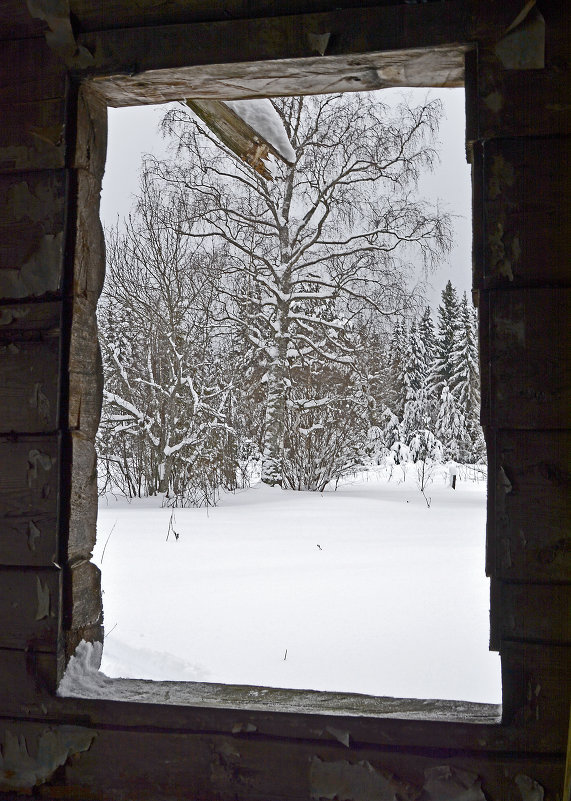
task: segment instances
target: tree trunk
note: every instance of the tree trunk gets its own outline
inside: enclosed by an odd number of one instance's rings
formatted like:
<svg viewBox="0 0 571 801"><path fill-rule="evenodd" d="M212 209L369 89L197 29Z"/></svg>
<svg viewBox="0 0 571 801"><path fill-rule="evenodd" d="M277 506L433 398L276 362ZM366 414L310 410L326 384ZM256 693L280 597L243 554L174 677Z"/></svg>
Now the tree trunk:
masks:
<svg viewBox="0 0 571 801"><path fill-rule="evenodd" d="M282 328L271 351L271 363L267 379L267 403L265 413L265 426L263 443L262 466L261 482L273 486L283 484L283 461L287 383L287 347L288 339L287 334Z"/></svg>

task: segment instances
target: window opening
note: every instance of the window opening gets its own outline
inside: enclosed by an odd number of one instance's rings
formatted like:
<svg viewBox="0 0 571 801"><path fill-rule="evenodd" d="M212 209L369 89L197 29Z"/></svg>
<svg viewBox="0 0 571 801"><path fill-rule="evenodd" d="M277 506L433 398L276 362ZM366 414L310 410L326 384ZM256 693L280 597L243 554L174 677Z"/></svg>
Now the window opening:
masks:
<svg viewBox="0 0 571 801"><path fill-rule="evenodd" d="M174 154L155 130L167 107L110 110L110 142L102 209L108 244L108 277L98 316L106 369L105 407L99 438L101 494L95 560L102 568L106 636L101 670L109 676L256 685L426 698L447 698L500 703L499 657L488 651L489 582L484 575L485 475L482 440L475 426L474 393L475 315L464 293L469 292L470 171L463 159L463 90L407 91L409 111L397 112L403 91L374 92L394 125L382 148L368 153L372 161L385 159L384 198L358 173L363 189L359 200L347 178L340 179L341 208L335 225L319 235L330 256L306 269L293 310L297 336L290 336L287 374L281 377L287 490L271 485L277 466L264 464L272 361L284 336L275 316L281 295L256 273L277 247L283 258L277 270L295 253L295 244L276 240L303 227L307 207L295 200L284 215L283 196L274 216L261 213L286 168L274 162L275 182L267 183L236 161L221 162L212 134L197 140L185 107L170 104L168 126L183 146ZM308 136L323 145L317 121L328 118L363 161L374 113L357 139L354 114L312 99ZM294 192L310 196L342 157L333 144L305 149ZM422 132L410 150L410 170L418 172L419 193L432 199L423 207L391 163L390 148L408 147L396 122ZM232 200L229 174L236 174L236 187L253 187L255 202L233 204L224 223L220 213ZM309 237L333 199L324 195L304 224ZM438 248L446 242L445 213L451 213L452 250L442 259ZM133 179L141 153L152 153L138 189ZM433 139L436 105L444 101L438 147ZM280 101L287 125L295 119L295 101ZM146 201L136 212L129 194L142 190ZM386 268L383 285L369 278L381 262ZM426 167L438 149L442 165L431 175ZM410 116L418 105L433 106L414 122ZM426 264L435 257L436 271L424 273L422 245ZM187 173L185 143L195 150Z"/></svg>

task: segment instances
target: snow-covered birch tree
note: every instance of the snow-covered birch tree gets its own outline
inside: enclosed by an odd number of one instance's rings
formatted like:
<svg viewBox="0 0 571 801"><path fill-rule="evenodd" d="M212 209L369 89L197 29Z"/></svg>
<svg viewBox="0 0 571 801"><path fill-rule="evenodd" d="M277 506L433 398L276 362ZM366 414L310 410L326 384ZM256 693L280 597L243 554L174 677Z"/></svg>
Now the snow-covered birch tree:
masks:
<svg viewBox="0 0 571 801"><path fill-rule="evenodd" d="M351 370L355 364L355 345L351 336L351 322L366 304L380 315L394 315L404 309L409 299L411 263L432 265L449 246L449 225L445 214L416 198L414 191L418 178L436 159L435 138L441 108L437 100L412 109L404 103L390 111L376 96L355 94L272 99L271 104L291 142L291 165L276 163L273 182L267 182L235 158L184 105L166 115L163 130L175 141L176 157L169 162L155 162L151 169L163 193L168 193L172 216L166 215L163 223L204 245L211 239L226 247L226 275L220 291L226 299L226 318L238 326L259 362L264 364L265 406L262 437L262 481L283 486L287 410L325 409L340 399L334 382L323 382L309 397L295 376L309 359Z"/></svg>
<svg viewBox="0 0 571 801"><path fill-rule="evenodd" d="M212 324L217 302L213 280L219 254L198 247L193 239L181 235L174 227L166 228L161 224L161 198L143 174L140 198L133 214L120 231L107 232L107 277L99 308L99 324L105 379L103 415L98 437L100 460L117 485L118 481L129 495L164 493L181 497L190 491L201 492L205 501L225 479L224 467L232 447L231 409L232 378L226 343Z"/></svg>

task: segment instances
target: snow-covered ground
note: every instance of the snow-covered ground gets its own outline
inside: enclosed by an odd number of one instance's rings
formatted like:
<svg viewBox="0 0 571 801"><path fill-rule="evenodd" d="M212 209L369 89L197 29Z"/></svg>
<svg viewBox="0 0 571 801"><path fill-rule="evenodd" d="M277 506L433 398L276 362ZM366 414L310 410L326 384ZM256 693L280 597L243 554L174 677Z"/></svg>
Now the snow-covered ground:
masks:
<svg viewBox="0 0 571 801"><path fill-rule="evenodd" d="M499 656L489 652L489 583L484 574L485 482L458 480L456 491L447 486L444 470L427 489L430 508L418 488L413 465L406 473L398 466L390 478L384 469L358 475L334 491L321 494L285 491L260 485L222 497L216 509L162 509L157 498L132 501L107 496L100 505L95 561L102 567L106 635L101 670L108 676L247 684L407 697L454 699L501 703Z"/></svg>

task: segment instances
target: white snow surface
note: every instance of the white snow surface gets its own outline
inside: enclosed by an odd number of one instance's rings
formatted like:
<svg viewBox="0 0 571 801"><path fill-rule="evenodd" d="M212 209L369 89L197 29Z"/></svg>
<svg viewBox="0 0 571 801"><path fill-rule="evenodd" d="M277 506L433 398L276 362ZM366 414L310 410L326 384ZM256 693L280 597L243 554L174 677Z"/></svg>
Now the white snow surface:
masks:
<svg viewBox="0 0 571 801"><path fill-rule="evenodd" d="M227 101L222 101L231 109L245 122L264 138L290 163L295 161L296 155L280 117L268 98L258 99Z"/></svg>
<svg viewBox="0 0 571 801"><path fill-rule="evenodd" d="M499 657L489 650L489 583L484 574L485 512L485 483L459 479L456 491L447 486L448 468L442 467L427 490L430 508L417 487L414 464L388 472L382 468L357 475L334 491L319 493L285 491L261 485L223 496L215 509L161 508L159 498L130 501L107 496L100 505L95 562L102 567L106 635L100 670L110 677L252 685L362 693L383 696L501 703ZM68 669L70 686L60 685L61 694L73 694L73 671L96 688L110 680L97 671L99 654L88 650Z"/></svg>

